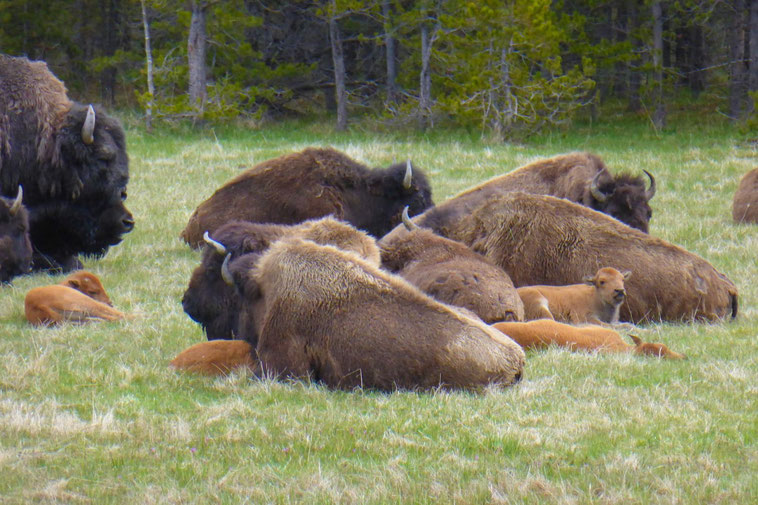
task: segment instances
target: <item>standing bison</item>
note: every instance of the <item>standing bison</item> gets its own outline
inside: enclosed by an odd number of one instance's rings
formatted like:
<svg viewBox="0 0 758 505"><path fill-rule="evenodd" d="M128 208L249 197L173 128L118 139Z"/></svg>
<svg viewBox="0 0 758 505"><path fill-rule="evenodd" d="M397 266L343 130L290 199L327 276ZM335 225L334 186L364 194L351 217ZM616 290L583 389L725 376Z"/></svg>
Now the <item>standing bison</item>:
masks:
<svg viewBox="0 0 758 505"><path fill-rule="evenodd" d="M330 215L350 223L376 237L382 236L400 222L402 209L408 205L413 216L433 205L430 187L424 175L409 162L395 165L385 169L370 169L333 149L308 148L301 152L289 154L258 164L226 183L195 210L181 236L193 249L201 246L203 233L207 231L212 235L215 230L228 221L237 220L266 223L295 224L305 220Z"/></svg>
<svg viewBox="0 0 758 505"><path fill-rule="evenodd" d="M510 385L520 380L524 364L524 353L516 343L487 325L425 295L399 277L386 273L354 253L294 237L286 237L276 242L251 266L244 256L229 264L229 272L243 299L241 319L253 321L259 336L255 348L263 374L313 379L332 387L348 389L360 387L384 390L445 387L450 388L475 388L491 384Z"/></svg>
<svg viewBox="0 0 758 505"><path fill-rule="evenodd" d="M626 302L621 308L621 320L634 322L651 321L716 320L737 314L737 290L733 283L702 258L681 248L628 227L605 215L569 201L553 197L514 192L493 196L464 214L455 198L416 217L415 222L442 235L464 243L505 270L517 287L540 284L562 285L580 282L583 276L602 267L611 266L621 271L633 269L634 273L626 284ZM408 232L401 225L382 240Z"/></svg>
<svg viewBox="0 0 758 505"><path fill-rule="evenodd" d="M28 214L22 203L23 195L22 187L18 187L18 195L13 200L6 198L0 197L0 283L6 283L11 281L13 277L27 273L30 268L32 256L32 249L29 237L29 225Z"/></svg>
<svg viewBox="0 0 758 505"><path fill-rule="evenodd" d="M747 173L741 180L734 196L732 210L733 220L738 223L758 223L758 167Z"/></svg>
<svg viewBox="0 0 758 505"><path fill-rule="evenodd" d="M561 155L533 162L504 175L496 177L464 192L456 197L461 212L466 212L492 195L512 191L546 195L567 199L611 216L632 227L647 233L652 212L648 202L654 195L656 190L655 179L648 171L643 170L650 180L650 185L647 189L644 180L640 177L627 174L612 175L600 158L593 154L580 152Z"/></svg>
<svg viewBox="0 0 758 505"><path fill-rule="evenodd" d="M34 248L33 268L67 271L79 267L78 254L102 255L134 227L133 217L124 205L129 174L124 132L118 121L108 116L99 109L73 102L67 96L65 85L50 72L45 63L0 54L0 195L12 196L21 184L25 192L25 204L29 212L31 242Z"/></svg>

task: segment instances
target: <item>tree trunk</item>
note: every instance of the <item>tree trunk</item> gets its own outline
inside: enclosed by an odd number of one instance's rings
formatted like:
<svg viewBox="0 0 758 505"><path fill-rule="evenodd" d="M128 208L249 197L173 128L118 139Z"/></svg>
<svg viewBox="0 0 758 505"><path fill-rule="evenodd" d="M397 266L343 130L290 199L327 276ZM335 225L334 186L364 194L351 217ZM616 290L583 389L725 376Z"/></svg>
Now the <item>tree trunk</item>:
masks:
<svg viewBox="0 0 758 505"><path fill-rule="evenodd" d="M758 0L751 0L750 5L749 32L749 48L750 54L748 88L750 92L758 93ZM754 113L758 96L749 101L750 111Z"/></svg>
<svg viewBox="0 0 758 505"><path fill-rule="evenodd" d="M384 20L385 43L386 49L387 88L386 93L386 103L391 104L396 103L396 69L395 40L391 32L391 27L390 18L391 14L390 5L390 0L382 0L382 9Z"/></svg>
<svg viewBox="0 0 758 505"><path fill-rule="evenodd" d="M640 70L635 66L639 61L632 61L627 65L628 73L628 106L629 110L636 113L642 111L642 104L640 95L641 77ZM636 0L628 0L626 3L628 17L627 18L627 29L632 45L634 54L640 54L641 41L635 32L638 27L638 6Z"/></svg>
<svg viewBox="0 0 758 505"><path fill-rule="evenodd" d="M111 57L116 53L118 42L118 31L121 24L120 15L120 0L103 0L100 4L103 24L101 44L102 56ZM113 105L115 101L116 69L114 66L110 65L101 72L100 79L101 91L101 97L104 103L109 106Z"/></svg>
<svg viewBox="0 0 758 505"><path fill-rule="evenodd" d="M191 3L192 14L189 33L188 46L189 86L189 95L190 103L194 110L196 119L202 116L206 99L206 85L207 79L206 75L207 71L206 66L206 24L205 17L208 6L205 2L194 0Z"/></svg>
<svg viewBox="0 0 758 505"><path fill-rule="evenodd" d="M663 43L663 18L661 2L657 1L652 4L653 26L653 84L654 88L653 93L654 106L653 121L655 127L660 130L665 127L666 114L663 99L663 67L662 63Z"/></svg>
<svg viewBox="0 0 758 505"><path fill-rule="evenodd" d="M337 131L343 131L347 129L347 101L345 84L346 76L343 51L338 27L334 12L329 16L329 30L334 68L335 86L335 90L337 105ZM332 8L336 10L336 0L332 0Z"/></svg>
<svg viewBox="0 0 758 505"><path fill-rule="evenodd" d="M730 54L729 110L729 116L734 122L742 119L745 110L746 92L745 79L746 75L744 62L745 58L744 50L745 46L744 31L744 23L745 5L744 0L733 0L732 4L734 12L729 36Z"/></svg>
<svg viewBox="0 0 758 505"><path fill-rule="evenodd" d="M420 78L419 115L419 128L424 131L429 125L431 113L431 76L430 65L432 41L430 36L428 23L424 23L421 27L421 52L422 62Z"/></svg>
<svg viewBox="0 0 758 505"><path fill-rule="evenodd" d="M149 24L146 11L145 0L141 0L142 21L143 21L145 45L147 76L147 82L149 97L146 106L145 119L147 132L151 132L152 128L152 110L155 91L153 77L153 65L149 27Z"/></svg>

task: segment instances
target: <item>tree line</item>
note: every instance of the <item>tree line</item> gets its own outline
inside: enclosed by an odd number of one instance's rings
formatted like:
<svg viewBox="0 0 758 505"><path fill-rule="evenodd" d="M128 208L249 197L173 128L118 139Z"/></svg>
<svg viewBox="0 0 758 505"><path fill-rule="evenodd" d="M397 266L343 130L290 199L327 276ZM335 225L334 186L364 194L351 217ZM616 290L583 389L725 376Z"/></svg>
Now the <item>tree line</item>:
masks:
<svg viewBox="0 0 758 505"><path fill-rule="evenodd" d="M758 0L290 0L194 0L176 3L166 0L0 0L0 52L47 61L54 73L64 80L72 95L98 100L111 107L142 107L148 120L216 120L240 117L254 119L329 113L335 116L337 129L347 129L350 119L368 116L393 125L407 124L422 129L448 124L476 127L504 139L566 122L582 107L596 119L610 102L647 117L656 128L664 128L669 108L680 100L702 99L712 106L711 111L741 122L754 114L758 93Z"/></svg>

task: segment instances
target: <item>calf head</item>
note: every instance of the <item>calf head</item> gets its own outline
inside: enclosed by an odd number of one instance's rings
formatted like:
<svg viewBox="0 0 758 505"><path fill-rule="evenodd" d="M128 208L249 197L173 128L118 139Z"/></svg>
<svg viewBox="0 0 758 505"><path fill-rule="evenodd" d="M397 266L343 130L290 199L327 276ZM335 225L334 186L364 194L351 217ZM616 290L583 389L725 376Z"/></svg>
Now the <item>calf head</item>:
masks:
<svg viewBox="0 0 758 505"><path fill-rule="evenodd" d="M629 226L647 233L652 212L648 201L654 196L656 189L655 179L649 172L643 170L650 180L650 187L646 189L644 180L639 176L632 176L628 174L620 174L613 178L606 172L600 171L593 179L590 186L590 192L591 198L590 207L613 217Z"/></svg>
<svg viewBox="0 0 758 505"><path fill-rule="evenodd" d="M644 342L638 337L633 335L629 335L633 342L635 347L634 352L635 354L656 356L661 358L681 360L687 358L685 355L672 351L665 344L659 343L650 343Z"/></svg>
<svg viewBox="0 0 758 505"><path fill-rule="evenodd" d="M13 277L29 272L32 258L32 248L29 235L29 220L27 211L22 204L23 194L23 189L19 186L17 195L14 200L0 197L0 283L10 282Z"/></svg>
<svg viewBox="0 0 758 505"><path fill-rule="evenodd" d="M626 292L624 282L630 278L631 274L629 271L621 272L611 267L605 267L598 270L595 275L585 277L582 281L594 287L599 298L605 305L616 307L620 306L626 298Z"/></svg>
<svg viewBox="0 0 758 505"><path fill-rule="evenodd" d="M112 307L112 303L98 277L92 273L87 271L77 271L65 278L60 284L74 289L98 301L106 304Z"/></svg>

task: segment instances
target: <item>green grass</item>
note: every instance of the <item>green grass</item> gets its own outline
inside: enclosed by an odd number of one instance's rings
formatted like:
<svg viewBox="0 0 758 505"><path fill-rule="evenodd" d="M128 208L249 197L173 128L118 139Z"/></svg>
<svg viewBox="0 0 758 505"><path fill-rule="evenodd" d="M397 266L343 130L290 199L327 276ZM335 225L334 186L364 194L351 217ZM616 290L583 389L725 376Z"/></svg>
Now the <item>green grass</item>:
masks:
<svg viewBox="0 0 758 505"><path fill-rule="evenodd" d="M183 129L148 134L127 119L131 174L128 203L138 227L102 260L86 259L85 266L101 277L116 307L136 316L125 322L37 329L26 325L22 298L31 287L57 282L61 277L27 276L0 290L0 503L351 503L704 504L745 504L758 502L758 314L755 309L758 292L758 227L732 224L731 199L740 177L758 164L755 136L692 118L674 119L672 129L658 134L642 122L622 120L549 134L519 145L497 144L467 132L377 133L357 125L350 134L334 134L330 125L294 123L260 129L221 127L200 132ZM658 179L651 232L703 256L733 280L740 290L741 315L736 322L702 325L650 325L640 333L689 356L688 362L668 362L630 356L574 354L555 349L528 354L524 380L516 387L482 393L336 392L311 384L253 380L243 373L217 379L178 374L166 365L182 349L204 339L201 329L182 312L180 299L199 257L177 238L193 208L243 167L310 145L331 145L374 167L410 157L429 174L437 202L473 184L533 160L572 150L591 150L602 156L613 171L649 169Z"/></svg>

